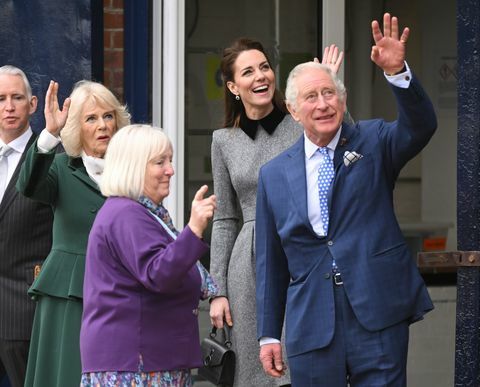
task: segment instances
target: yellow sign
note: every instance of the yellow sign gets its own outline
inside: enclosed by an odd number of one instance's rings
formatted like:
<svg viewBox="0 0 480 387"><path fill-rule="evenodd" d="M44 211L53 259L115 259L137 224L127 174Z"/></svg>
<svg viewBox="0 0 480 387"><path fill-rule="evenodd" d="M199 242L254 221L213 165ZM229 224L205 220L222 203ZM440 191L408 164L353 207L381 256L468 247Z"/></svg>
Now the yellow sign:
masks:
<svg viewBox="0 0 480 387"><path fill-rule="evenodd" d="M220 65L220 59L218 55L210 54L206 54L206 82L207 98L210 100L217 100L222 98L223 94L223 84L221 76Z"/></svg>

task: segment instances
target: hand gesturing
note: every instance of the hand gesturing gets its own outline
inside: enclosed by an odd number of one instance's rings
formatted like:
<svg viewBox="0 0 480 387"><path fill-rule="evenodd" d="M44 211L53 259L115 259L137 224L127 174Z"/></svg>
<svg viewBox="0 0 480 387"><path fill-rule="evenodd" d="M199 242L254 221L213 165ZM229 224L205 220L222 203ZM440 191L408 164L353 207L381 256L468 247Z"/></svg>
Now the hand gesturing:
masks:
<svg viewBox="0 0 480 387"><path fill-rule="evenodd" d="M382 35L379 24L376 20L372 22L372 32L375 43L371 51L371 60L381 68L388 74L394 74L401 71L404 67L405 53L405 46L410 32L408 27L405 28L399 38L398 18L392 17L387 13L385 13L383 19L383 24L384 30Z"/></svg>
<svg viewBox="0 0 480 387"><path fill-rule="evenodd" d="M65 124L67 119L71 100L68 98L65 99L62 110L60 110L58 100L58 92L59 84L51 80L46 94L45 100L44 117L45 115L46 128L53 136L58 136L61 130Z"/></svg>
<svg viewBox="0 0 480 387"><path fill-rule="evenodd" d="M329 45L331 46L326 46L323 54L321 63L327 66L331 69L334 74L337 74L341 65L343 61L344 55L343 51L339 51L339 48L334 44ZM315 57L313 62L320 63L319 59Z"/></svg>
<svg viewBox="0 0 480 387"><path fill-rule="evenodd" d="M191 230L200 238L202 238L203 233L207 226L209 221L213 216L214 212L216 208L216 199L215 195L211 195L208 197L204 197L208 189L207 185L203 185L196 193L192 203L191 214L190 219L188 224Z"/></svg>

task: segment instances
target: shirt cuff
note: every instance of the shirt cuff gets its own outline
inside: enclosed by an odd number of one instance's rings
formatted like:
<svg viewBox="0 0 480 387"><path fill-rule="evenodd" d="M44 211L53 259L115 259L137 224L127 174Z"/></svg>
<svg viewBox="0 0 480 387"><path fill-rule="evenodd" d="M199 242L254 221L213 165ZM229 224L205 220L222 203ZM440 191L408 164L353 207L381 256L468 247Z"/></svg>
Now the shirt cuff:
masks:
<svg viewBox="0 0 480 387"><path fill-rule="evenodd" d="M261 346L267 344L279 344L280 342L280 340L274 338L266 337L261 337L259 341L259 345Z"/></svg>
<svg viewBox="0 0 480 387"><path fill-rule="evenodd" d="M37 146L39 153L47 153L54 149L61 141L60 142L60 137L57 137L51 134L48 130L44 129L43 129L40 134L37 141Z"/></svg>
<svg viewBox="0 0 480 387"><path fill-rule="evenodd" d="M412 76L411 70L410 69L406 61L404 61L406 70L403 72L398 74L392 75L388 75L384 73L385 77L387 80L389 82L393 85L400 88L407 88L409 87Z"/></svg>

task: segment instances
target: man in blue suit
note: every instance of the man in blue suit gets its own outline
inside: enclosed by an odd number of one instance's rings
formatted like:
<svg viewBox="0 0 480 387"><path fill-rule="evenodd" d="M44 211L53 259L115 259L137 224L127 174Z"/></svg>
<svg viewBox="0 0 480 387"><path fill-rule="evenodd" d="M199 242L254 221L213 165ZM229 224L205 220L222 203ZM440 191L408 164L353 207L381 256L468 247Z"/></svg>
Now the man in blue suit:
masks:
<svg viewBox="0 0 480 387"><path fill-rule="evenodd" d="M279 342L284 320L286 325L286 345L293 386L346 386L348 380L352 386L405 386L409 325L434 307L402 235L393 208L393 188L401 168L426 145L436 129L436 118L431 102L405 62L405 45L410 31L406 27L400 36L397 19L385 13L383 34L377 21L372 22L374 44L371 54L372 61L383 70L397 101L399 118L393 122L376 119L349 125L342 121L346 107L346 92L344 86L326 66L312 62L299 65L289 74L286 92L287 104L293 117L304 126L304 134L295 145L262 167L260 172L257 197L256 233L257 295L257 328L261 346L260 357L265 371L272 376L281 376L284 366Z"/></svg>

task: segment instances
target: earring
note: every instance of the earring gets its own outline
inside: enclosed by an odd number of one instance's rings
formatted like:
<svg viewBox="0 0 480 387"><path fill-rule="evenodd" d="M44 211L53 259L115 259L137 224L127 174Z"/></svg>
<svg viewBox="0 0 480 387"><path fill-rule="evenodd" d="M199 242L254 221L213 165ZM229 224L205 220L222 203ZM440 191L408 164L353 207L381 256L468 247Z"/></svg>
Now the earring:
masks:
<svg viewBox="0 0 480 387"><path fill-rule="evenodd" d="M235 98L238 102L240 100L240 96L239 95L235 95Z"/></svg>

